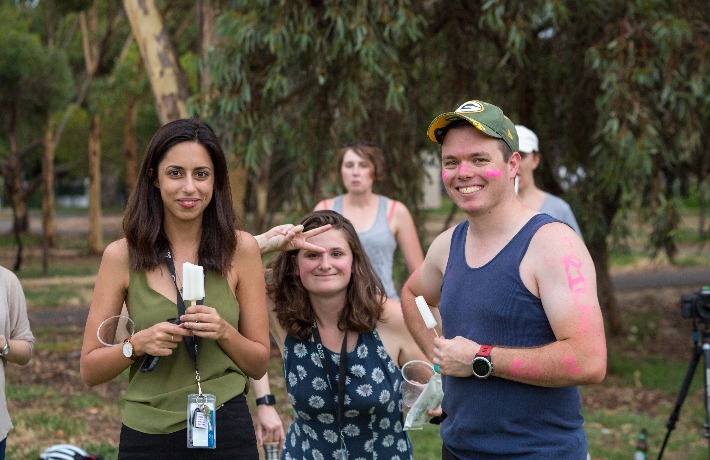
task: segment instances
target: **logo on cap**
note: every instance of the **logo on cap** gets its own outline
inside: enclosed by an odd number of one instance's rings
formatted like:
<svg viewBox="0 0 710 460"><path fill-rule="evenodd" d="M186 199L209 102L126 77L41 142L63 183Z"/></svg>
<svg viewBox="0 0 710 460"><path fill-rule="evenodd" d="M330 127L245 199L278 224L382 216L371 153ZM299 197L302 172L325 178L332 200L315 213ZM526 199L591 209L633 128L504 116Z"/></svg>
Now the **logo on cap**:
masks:
<svg viewBox="0 0 710 460"><path fill-rule="evenodd" d="M460 113L474 113L481 112L485 109L479 101L468 101L460 106L455 112Z"/></svg>

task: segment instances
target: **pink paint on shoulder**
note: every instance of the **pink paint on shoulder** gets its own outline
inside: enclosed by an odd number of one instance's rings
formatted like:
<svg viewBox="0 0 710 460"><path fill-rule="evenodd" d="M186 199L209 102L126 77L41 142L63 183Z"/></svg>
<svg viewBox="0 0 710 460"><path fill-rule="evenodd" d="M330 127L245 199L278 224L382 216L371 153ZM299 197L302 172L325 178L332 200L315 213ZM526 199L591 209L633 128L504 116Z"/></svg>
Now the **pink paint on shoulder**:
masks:
<svg viewBox="0 0 710 460"><path fill-rule="evenodd" d="M486 176L489 177L501 177L502 173L502 171L500 170L490 170L486 171Z"/></svg>

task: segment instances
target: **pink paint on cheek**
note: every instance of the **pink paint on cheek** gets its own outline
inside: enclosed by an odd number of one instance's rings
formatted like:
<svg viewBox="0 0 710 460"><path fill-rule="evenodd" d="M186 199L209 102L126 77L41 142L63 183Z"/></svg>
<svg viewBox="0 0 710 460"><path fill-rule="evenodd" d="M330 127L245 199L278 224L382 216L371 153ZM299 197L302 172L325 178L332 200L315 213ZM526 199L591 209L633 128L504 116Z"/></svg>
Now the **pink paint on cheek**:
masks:
<svg viewBox="0 0 710 460"><path fill-rule="evenodd" d="M490 170L486 171L486 176L489 177L501 177L502 173L502 171L500 170Z"/></svg>
<svg viewBox="0 0 710 460"><path fill-rule="evenodd" d="M442 171L441 176L442 177L442 181L446 181L448 177L448 175L446 171Z"/></svg>
<svg viewBox="0 0 710 460"><path fill-rule="evenodd" d="M576 358L574 356L570 355L563 358L562 359L562 363L567 366L570 371L576 373L578 373L582 371L581 367L577 366L576 362Z"/></svg>

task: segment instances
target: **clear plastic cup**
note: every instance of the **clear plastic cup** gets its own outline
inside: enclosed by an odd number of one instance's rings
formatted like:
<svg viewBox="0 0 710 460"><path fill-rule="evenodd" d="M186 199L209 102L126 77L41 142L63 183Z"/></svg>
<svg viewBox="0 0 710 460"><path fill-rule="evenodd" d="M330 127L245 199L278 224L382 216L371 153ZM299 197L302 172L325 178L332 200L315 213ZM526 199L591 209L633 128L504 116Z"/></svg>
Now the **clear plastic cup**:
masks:
<svg viewBox="0 0 710 460"><path fill-rule="evenodd" d="M418 360L413 360L406 363L402 368L401 372L404 380L401 387L403 402L407 407L411 408L428 383L431 378L435 373L432 365L424 361Z"/></svg>
<svg viewBox="0 0 710 460"><path fill-rule="evenodd" d="M279 460L280 447L280 443L276 442L264 442L263 446L264 454L264 460Z"/></svg>
<svg viewBox="0 0 710 460"><path fill-rule="evenodd" d="M105 319L99 326L97 332L97 338L104 346L111 347L122 343L127 338L133 335L134 331L134 323L128 316L122 315L117 315Z"/></svg>

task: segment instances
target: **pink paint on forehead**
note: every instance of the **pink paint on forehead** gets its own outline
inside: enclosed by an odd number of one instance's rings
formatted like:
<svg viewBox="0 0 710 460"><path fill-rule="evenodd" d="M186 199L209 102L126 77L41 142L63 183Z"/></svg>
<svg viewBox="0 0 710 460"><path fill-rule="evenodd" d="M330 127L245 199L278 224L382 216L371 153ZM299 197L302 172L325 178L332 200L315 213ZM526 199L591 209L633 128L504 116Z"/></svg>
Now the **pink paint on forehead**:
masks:
<svg viewBox="0 0 710 460"><path fill-rule="evenodd" d="M486 171L486 176L489 177L499 177L502 175L502 171L500 170L490 170Z"/></svg>

